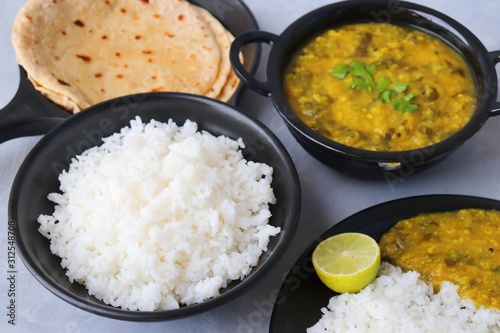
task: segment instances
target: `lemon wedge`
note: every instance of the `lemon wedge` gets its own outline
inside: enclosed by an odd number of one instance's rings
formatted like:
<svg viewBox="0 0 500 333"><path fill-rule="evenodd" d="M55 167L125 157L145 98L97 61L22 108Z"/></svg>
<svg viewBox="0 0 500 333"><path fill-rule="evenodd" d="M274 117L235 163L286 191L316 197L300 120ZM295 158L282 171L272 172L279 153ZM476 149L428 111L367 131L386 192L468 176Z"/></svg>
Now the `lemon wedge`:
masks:
<svg viewBox="0 0 500 333"><path fill-rule="evenodd" d="M381 257L381 252L378 243L370 236L360 233L351 233L339 234L326 239L319 243L313 252L312 256L312 260L314 268L321 281L328 287L334 291L340 293L348 292L351 293L356 293L365 287L375 279L380 265Z"/></svg>

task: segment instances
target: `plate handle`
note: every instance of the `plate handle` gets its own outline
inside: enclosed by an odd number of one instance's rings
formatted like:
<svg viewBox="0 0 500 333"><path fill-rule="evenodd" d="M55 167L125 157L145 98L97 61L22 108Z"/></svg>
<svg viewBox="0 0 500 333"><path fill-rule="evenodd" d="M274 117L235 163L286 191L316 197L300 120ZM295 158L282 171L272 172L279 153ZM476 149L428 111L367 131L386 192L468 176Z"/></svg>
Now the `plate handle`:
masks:
<svg viewBox="0 0 500 333"><path fill-rule="evenodd" d="M20 81L18 89L14 97L4 108L0 110L0 143L19 137L45 134L51 129L68 117L70 114L54 104L50 102L36 90L31 82L28 78L25 70L20 65Z"/></svg>
<svg viewBox="0 0 500 333"><path fill-rule="evenodd" d="M230 59L233 69L238 77L251 89L265 96L270 96L271 92L266 81L261 81L257 79L245 69L241 61L240 54L244 47L249 44L256 43L266 43L271 46L278 41L278 36L269 32L261 31L249 31L237 36L232 43L230 50Z"/></svg>

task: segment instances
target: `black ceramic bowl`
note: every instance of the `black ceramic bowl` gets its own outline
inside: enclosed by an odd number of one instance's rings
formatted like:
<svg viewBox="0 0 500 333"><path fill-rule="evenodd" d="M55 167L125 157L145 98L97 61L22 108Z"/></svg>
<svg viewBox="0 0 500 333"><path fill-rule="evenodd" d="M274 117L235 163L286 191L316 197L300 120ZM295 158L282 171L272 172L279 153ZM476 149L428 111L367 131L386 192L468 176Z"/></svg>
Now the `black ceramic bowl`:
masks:
<svg viewBox="0 0 500 333"><path fill-rule="evenodd" d="M26 267L40 283L57 296L77 307L99 315L125 320L142 321L163 320L191 315L209 310L234 298L253 287L270 267L281 257L293 237L300 215L300 185L294 165L283 145L266 127L240 110L221 102L199 96L176 93L149 93L138 95L131 95L97 104L67 119L42 138L25 159L14 180L8 205L9 225L15 225L17 249ZM160 121L172 119L181 126L187 118L198 123L199 130L205 130L215 135L224 135L234 139L242 138L246 145L243 154L246 159L266 163L274 168L272 187L278 202L271 206L270 224L281 227L281 232L270 240L267 252L263 253L256 267L241 281L234 281L221 291L221 295L199 304L168 311L146 312L129 311L107 305L90 295L83 286L69 281L60 265L60 258L52 254L49 248L49 241L38 232L37 217L41 214L53 214L54 204L46 198L50 192L59 192L58 174L67 168L72 158L90 147L101 144L101 137L106 137L126 126L137 115L141 116L143 123L153 119Z"/></svg>
<svg viewBox="0 0 500 333"><path fill-rule="evenodd" d="M500 51L488 52L480 41L465 27L451 18L437 11L423 6L402 1L360 0L351 0L328 5L308 13L295 21L279 35L261 31L249 32L238 36L231 47L231 62L238 75L248 86L261 94L269 96L291 132L300 144L311 154L319 160L330 166L357 176L363 175L377 177L405 177L430 167L441 161L478 131L489 117L500 114L500 102L496 101L498 81L494 65L500 61ZM413 27L436 35L459 52L467 61L475 77L478 101L475 113L467 125L453 136L436 144L419 149L397 152L378 152L359 149L347 146L325 138L305 125L291 110L284 95L282 79L289 60L303 44L319 33L331 28L352 23L369 21L391 23ZM256 43L266 43L271 45L266 68L266 81L259 81L243 68L237 57L238 52L247 45Z"/></svg>

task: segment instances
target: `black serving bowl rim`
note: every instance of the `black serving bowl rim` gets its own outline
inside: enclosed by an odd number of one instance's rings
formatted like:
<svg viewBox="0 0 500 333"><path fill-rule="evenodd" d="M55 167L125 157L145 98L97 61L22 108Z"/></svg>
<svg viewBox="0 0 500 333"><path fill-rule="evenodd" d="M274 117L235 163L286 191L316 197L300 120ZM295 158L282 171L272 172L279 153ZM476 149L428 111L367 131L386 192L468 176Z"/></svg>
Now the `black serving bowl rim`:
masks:
<svg viewBox="0 0 500 333"><path fill-rule="evenodd" d="M313 146L355 160L366 162L396 162L402 159L411 159L412 155L423 154L427 157L436 158L452 151L473 136L483 125L489 117L498 113L491 112L492 104L496 102L496 107L500 107L499 103L495 101L497 89L497 78L495 68L495 60L476 36L462 24L450 17L436 10L425 6L404 1L368 0L347 0L318 8L304 15L293 22L280 34L268 41L272 46L269 53L266 70L267 82L256 82L261 85L260 92L270 96L278 112L290 128L293 135ZM449 35L462 36L461 40L469 46L477 57L477 67L481 68L482 74L470 68L476 82L477 89L482 91L477 94L478 100L475 113L464 127L451 136L435 144L409 150L395 151L373 151L352 147L335 141L325 137L313 130L300 120L289 107L282 88L282 82L285 68L294 51L316 34L326 30L324 26L320 29L315 27L323 25L322 20L343 14L347 11L359 11L360 6L365 10L372 9L390 8L391 4L399 6L392 15L392 19L397 19L402 11L423 14L430 22L429 16L440 22L433 22L436 27L450 26L454 31ZM333 22L328 26L333 27L361 21L358 18L351 21ZM397 23L411 26L408 22L397 21ZM463 53L459 51L465 59L469 60ZM443 41L448 42L446 38L441 37ZM313 33L303 33L309 30Z"/></svg>
<svg viewBox="0 0 500 333"><path fill-rule="evenodd" d="M301 195L299 178L293 162L285 147L273 133L261 122L241 109L223 102L203 96L184 93L158 92L124 96L94 105L65 120L54 128L39 141L24 160L15 177L10 194L8 206L9 225L14 225L16 229L16 248L26 268L44 287L61 299L81 309L102 316L120 320L135 321L161 321L190 316L211 310L243 294L256 285L283 254L290 243L297 228L301 205ZM243 154L245 158L256 161L272 159L280 169L275 168L273 179L273 190L281 194L282 204L271 205L271 212L276 214L270 218L270 224L281 226L281 233L271 238L267 252L262 252L259 262L242 281L234 281L221 290L220 295L200 303L165 311L132 311L108 305L87 294L83 293L84 287L76 283L62 280L61 275L68 280L59 264L61 259L50 253L48 240L36 231L38 224L35 217L41 214L50 214L53 210L54 204L48 201L46 188L59 192L58 188L54 190L55 185L46 185L46 183L58 183L56 170L61 171L67 168L72 158L85 150L102 142L101 138L118 131L124 126L115 124L114 129L107 131L100 127L100 138L95 137L96 133L93 123L101 125L103 119L118 119L127 125L138 114L145 123L149 118L164 121L171 118L189 119L197 122L199 126L198 130L207 130L214 135L226 135L237 140L237 133L244 132L248 137L241 136L243 140L255 140L255 144L246 142ZM151 115L151 106L141 109L141 103L152 104L173 102L178 106L192 109L205 105L204 112L194 111L189 114L198 114L200 119L193 119L178 112L170 118L171 110L160 120ZM26 205L30 203L49 211L24 212L38 209ZM70 148L62 139L75 135ZM220 125L214 120L227 119L227 123ZM50 167L42 159L50 159ZM55 150L57 158L51 159ZM44 262L44 258L49 258L50 263ZM46 196L41 199L40 190ZM40 243L46 243L46 247L41 247ZM228 123L235 127L227 128ZM43 254L36 250L42 248ZM225 129L232 134L225 134Z"/></svg>

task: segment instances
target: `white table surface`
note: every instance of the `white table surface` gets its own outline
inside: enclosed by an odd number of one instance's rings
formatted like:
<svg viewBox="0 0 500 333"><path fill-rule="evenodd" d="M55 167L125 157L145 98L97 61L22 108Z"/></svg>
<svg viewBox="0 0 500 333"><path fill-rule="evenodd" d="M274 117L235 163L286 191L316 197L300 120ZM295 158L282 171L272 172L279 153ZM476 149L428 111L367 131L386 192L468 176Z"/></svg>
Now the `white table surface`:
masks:
<svg viewBox="0 0 500 333"><path fill-rule="evenodd" d="M50 293L28 272L18 256L16 263L16 326L8 325L7 308L9 304L7 273L7 206L10 187L21 162L40 137L19 138L0 144L0 332L63 332L67 333L114 332L268 332L272 306L272 295L279 289L284 276L304 249L323 232L350 215L375 204L403 197L426 194L465 194L500 199L500 117L491 117L479 132L442 163L395 186L390 186L385 180L375 181L357 180L346 177L314 160L297 144L285 127L269 99L246 89L238 105L251 112L273 130L285 145L296 164L301 183L303 203L299 226L292 244L284 257L255 288L237 299L212 311L188 318L162 322L142 323L123 322L98 316L73 307ZM444 12L469 28L483 43L489 51L500 50L500 0L414 0L416 2ZM0 108L6 105L15 94L20 79L11 40L12 25L15 15L24 2L19 0L2 0L0 4ZM279 34L293 21L310 10L335 1L319 0L245 0L248 6L255 16L261 29Z"/></svg>

